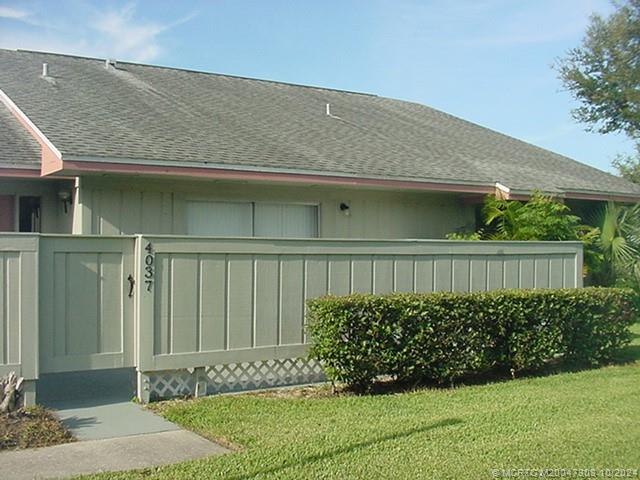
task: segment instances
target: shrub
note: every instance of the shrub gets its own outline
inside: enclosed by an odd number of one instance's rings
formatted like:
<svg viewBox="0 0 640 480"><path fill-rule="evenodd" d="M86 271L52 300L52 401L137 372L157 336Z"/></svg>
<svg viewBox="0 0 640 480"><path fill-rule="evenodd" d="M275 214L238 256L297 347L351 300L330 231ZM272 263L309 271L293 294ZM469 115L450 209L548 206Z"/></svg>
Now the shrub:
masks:
<svg viewBox="0 0 640 480"><path fill-rule="evenodd" d="M308 301L308 327L311 337L310 357L321 361L329 378L362 390L369 388L378 376L391 375L401 380L450 382L464 375L481 373L495 368L513 372L538 369L559 356L565 362L595 364L608 360L615 350L630 340L629 326L637 319L638 307L634 292L624 289L586 288L553 290L500 290L492 292L367 295L357 294L340 297L328 296Z"/></svg>

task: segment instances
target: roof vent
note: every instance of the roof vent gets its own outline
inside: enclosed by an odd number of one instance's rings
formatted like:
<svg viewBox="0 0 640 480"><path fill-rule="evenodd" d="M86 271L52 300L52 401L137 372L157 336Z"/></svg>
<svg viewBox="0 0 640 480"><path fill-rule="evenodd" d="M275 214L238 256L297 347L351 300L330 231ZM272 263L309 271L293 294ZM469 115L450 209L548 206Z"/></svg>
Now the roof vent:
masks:
<svg viewBox="0 0 640 480"><path fill-rule="evenodd" d="M43 63L42 66L42 75L43 77L47 77L48 75L48 65L47 63Z"/></svg>
<svg viewBox="0 0 640 480"><path fill-rule="evenodd" d="M331 113L331 107L330 103L326 103L326 115L330 117L335 119L342 120L341 118Z"/></svg>
<svg viewBox="0 0 640 480"><path fill-rule="evenodd" d="M116 68L117 68L117 61L114 59L106 59L105 62L105 68L108 69L111 67Z"/></svg>

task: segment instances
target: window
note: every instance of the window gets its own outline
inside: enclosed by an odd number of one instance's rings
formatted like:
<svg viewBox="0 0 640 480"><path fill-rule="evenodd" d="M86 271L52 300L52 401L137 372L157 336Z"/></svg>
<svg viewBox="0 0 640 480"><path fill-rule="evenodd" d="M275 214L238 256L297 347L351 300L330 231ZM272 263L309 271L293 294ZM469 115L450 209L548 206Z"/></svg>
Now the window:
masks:
<svg viewBox="0 0 640 480"><path fill-rule="evenodd" d="M276 203L233 202L189 201L187 205L187 233L191 235L222 236L249 236L270 237L313 238L318 236L318 207L314 205Z"/></svg>
<svg viewBox="0 0 640 480"><path fill-rule="evenodd" d="M40 232L41 223L40 214L41 210L40 205L41 204L40 197L30 196L21 196L19 199L19 232Z"/></svg>
<svg viewBox="0 0 640 480"><path fill-rule="evenodd" d="M187 202L187 232L191 235L216 236L252 236L252 203L212 202L197 201L195 202Z"/></svg>
<svg viewBox="0 0 640 480"><path fill-rule="evenodd" d="M282 204L256 203L254 209L254 236L266 237L311 238L318 237L317 205Z"/></svg>

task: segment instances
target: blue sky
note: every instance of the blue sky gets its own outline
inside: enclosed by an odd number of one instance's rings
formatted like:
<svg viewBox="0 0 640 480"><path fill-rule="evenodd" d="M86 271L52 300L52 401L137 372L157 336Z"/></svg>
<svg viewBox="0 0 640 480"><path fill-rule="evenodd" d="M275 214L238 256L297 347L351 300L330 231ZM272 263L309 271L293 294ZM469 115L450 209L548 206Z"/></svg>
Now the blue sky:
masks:
<svg viewBox="0 0 640 480"><path fill-rule="evenodd" d="M563 89L551 65L570 48L579 45L592 12L608 14L613 8L608 0L328 0L266 1L220 0L181 2L158 1L0 0L0 48L21 48L119 59L366 92L423 103L606 170L617 153L632 153L632 144L623 136L588 133L571 118L570 110L577 105Z"/></svg>

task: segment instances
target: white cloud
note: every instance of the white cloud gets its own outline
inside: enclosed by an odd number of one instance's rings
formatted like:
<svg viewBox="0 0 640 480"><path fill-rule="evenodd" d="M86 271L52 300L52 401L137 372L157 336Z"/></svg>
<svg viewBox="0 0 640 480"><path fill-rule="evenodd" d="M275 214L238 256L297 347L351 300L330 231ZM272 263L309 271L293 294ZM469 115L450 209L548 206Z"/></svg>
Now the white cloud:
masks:
<svg viewBox="0 0 640 480"><path fill-rule="evenodd" d="M102 13L99 19L92 24L93 28L105 35L112 44L112 50L116 58L126 56L138 61L149 61L158 56L161 50L157 36L171 26L151 22L143 23L138 21L134 18L135 10L135 4L130 4L119 10L109 11Z"/></svg>
<svg viewBox="0 0 640 480"><path fill-rule="evenodd" d="M12 7L4 6L0 6L0 17L5 18L19 20L24 19L30 15L27 11Z"/></svg>
<svg viewBox="0 0 640 480"><path fill-rule="evenodd" d="M120 8L95 8L88 4L76 3L74 9L51 9L51 4L32 4L32 12L0 6L0 17L18 21L11 26L0 31L0 48L19 48L98 57L113 58L141 62L147 62L158 58L163 50L160 35L194 17L193 13L171 23L139 19L135 3L129 3Z"/></svg>

